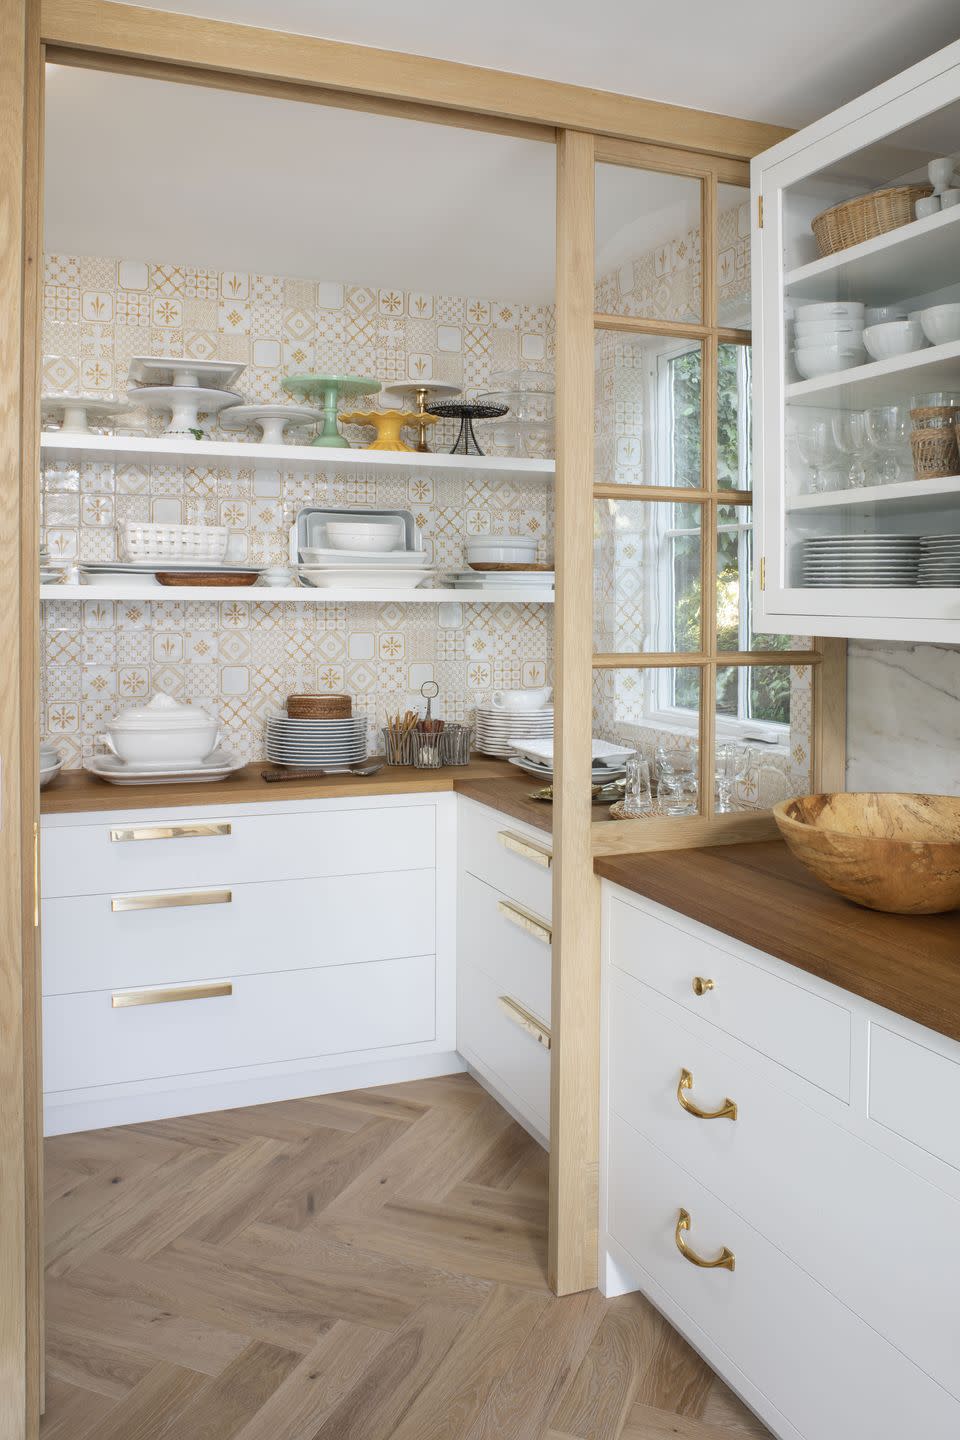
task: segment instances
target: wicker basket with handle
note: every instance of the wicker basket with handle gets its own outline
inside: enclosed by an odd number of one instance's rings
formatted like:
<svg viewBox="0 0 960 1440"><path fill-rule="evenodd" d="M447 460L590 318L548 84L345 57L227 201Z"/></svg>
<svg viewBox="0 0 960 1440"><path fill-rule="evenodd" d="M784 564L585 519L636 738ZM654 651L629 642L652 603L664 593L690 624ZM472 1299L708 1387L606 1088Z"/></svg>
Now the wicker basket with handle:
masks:
<svg viewBox="0 0 960 1440"><path fill-rule="evenodd" d="M825 257L914 221L916 201L933 193L930 184L912 184L883 189L849 200L822 212L813 218L811 225L821 257Z"/></svg>

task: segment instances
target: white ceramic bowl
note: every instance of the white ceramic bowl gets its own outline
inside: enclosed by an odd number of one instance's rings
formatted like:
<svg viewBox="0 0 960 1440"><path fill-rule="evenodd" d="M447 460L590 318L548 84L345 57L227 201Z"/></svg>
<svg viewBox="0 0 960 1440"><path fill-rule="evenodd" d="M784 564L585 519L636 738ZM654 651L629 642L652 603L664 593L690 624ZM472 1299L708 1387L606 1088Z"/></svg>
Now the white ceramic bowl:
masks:
<svg viewBox="0 0 960 1440"><path fill-rule="evenodd" d="M954 303L934 306L921 311L920 322L924 335L934 345L949 343L960 339L960 304Z"/></svg>
<svg viewBox="0 0 960 1440"><path fill-rule="evenodd" d="M198 764L216 749L219 739L219 727L216 721L210 719L207 724L190 729L175 730L151 729L147 727L128 730L107 728L102 739L107 748L120 759L132 766L159 767L168 764Z"/></svg>
<svg viewBox="0 0 960 1440"><path fill-rule="evenodd" d="M494 691L491 697L491 708L517 712L527 712L541 710L548 704L552 695L552 686L533 689Z"/></svg>
<svg viewBox="0 0 960 1440"><path fill-rule="evenodd" d="M535 563L537 554L537 542L534 537L501 535L492 535L481 537L470 537L466 543L466 558L468 563L512 564Z"/></svg>
<svg viewBox="0 0 960 1440"><path fill-rule="evenodd" d="M861 344L835 343L797 348L794 354L797 369L803 378L812 379L854 367L863 363L867 354Z"/></svg>
<svg viewBox="0 0 960 1440"><path fill-rule="evenodd" d="M851 319L862 319L865 307L864 302L835 301L831 302L819 302L801 305L796 308L795 320L799 322L808 322L834 318Z"/></svg>
<svg viewBox="0 0 960 1440"><path fill-rule="evenodd" d="M801 339L810 344L827 343L839 336L861 336L863 325L861 320L849 319L842 317L833 317L824 320L800 321L795 322L795 334L799 343Z"/></svg>
<svg viewBox="0 0 960 1440"><path fill-rule="evenodd" d="M908 312L903 306L895 305L884 305L886 306L866 307L864 314L864 321L866 326L871 326L899 320L908 319Z"/></svg>
<svg viewBox="0 0 960 1440"><path fill-rule="evenodd" d="M894 321L868 327L863 331L863 342L869 354L878 361L913 352L924 347L927 341L919 321L909 320Z"/></svg>
<svg viewBox="0 0 960 1440"><path fill-rule="evenodd" d="M399 545L399 533L396 527L373 523L336 522L328 521L326 527L329 543L332 548L355 552L384 553L397 549Z"/></svg>

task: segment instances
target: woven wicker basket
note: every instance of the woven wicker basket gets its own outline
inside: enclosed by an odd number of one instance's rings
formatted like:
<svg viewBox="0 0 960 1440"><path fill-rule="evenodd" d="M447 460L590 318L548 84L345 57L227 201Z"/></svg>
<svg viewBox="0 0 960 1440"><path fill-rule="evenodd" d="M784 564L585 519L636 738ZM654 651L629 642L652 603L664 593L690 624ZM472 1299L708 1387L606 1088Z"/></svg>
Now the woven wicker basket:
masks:
<svg viewBox="0 0 960 1440"><path fill-rule="evenodd" d="M828 209L813 218L811 225L821 257L830 255L909 223L915 219L916 200L932 194L932 186L925 184L914 184L883 189L853 199Z"/></svg>
<svg viewBox="0 0 960 1440"><path fill-rule="evenodd" d="M911 431L911 445L915 477L922 479L960 475L960 451L956 429L922 429Z"/></svg>
<svg viewBox="0 0 960 1440"><path fill-rule="evenodd" d="M349 695L337 694L331 695L295 694L288 697L286 705L287 713L290 718L310 719L345 719L352 717L352 701Z"/></svg>

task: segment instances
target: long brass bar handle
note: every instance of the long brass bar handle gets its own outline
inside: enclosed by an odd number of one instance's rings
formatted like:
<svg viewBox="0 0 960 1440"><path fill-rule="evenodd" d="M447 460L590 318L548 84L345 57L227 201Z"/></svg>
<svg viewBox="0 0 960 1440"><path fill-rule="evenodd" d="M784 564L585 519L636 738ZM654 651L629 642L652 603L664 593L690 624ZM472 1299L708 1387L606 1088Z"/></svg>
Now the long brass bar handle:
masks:
<svg viewBox="0 0 960 1440"><path fill-rule="evenodd" d="M114 913L123 912L224 904L232 903L232 890L206 890L190 892L163 892L148 894L113 896L111 902L111 909Z"/></svg>
<svg viewBox="0 0 960 1440"><path fill-rule="evenodd" d="M718 1256L712 1259L705 1259L689 1248L684 1239L684 1234L690 1230L692 1221L689 1212L681 1208L678 1214L675 1232L675 1240L677 1248L683 1257L692 1264L700 1268L723 1268L731 1271L735 1271L735 1254L724 1245Z"/></svg>
<svg viewBox="0 0 960 1440"><path fill-rule="evenodd" d="M149 1005L231 996L233 992L232 982L224 981L201 984L193 984L116 992L111 995L111 1008L128 1008Z"/></svg>
<svg viewBox="0 0 960 1440"><path fill-rule="evenodd" d="M510 996L502 995L497 998L501 1007L512 1021L523 1029L547 1050L551 1050L552 1038L550 1029L531 1012Z"/></svg>
<svg viewBox="0 0 960 1440"><path fill-rule="evenodd" d="M183 838L197 838L227 836L232 835L232 826L230 822L178 822L173 824L124 827L112 827L108 833L111 843L161 840Z"/></svg>
<svg viewBox="0 0 960 1440"><path fill-rule="evenodd" d="M684 1092L692 1090L694 1082L692 1073L687 1068L682 1068L677 1088L677 1098L682 1108L689 1113L699 1119L708 1120L727 1118L733 1121L737 1119L737 1105L728 1096L724 1101L721 1107L713 1111L705 1111L689 1100Z"/></svg>
<svg viewBox="0 0 960 1440"><path fill-rule="evenodd" d="M544 868L550 868L552 864L552 851L547 847L538 845L523 836L508 830L498 832L498 840L504 848L523 857Z"/></svg>
<svg viewBox="0 0 960 1440"><path fill-rule="evenodd" d="M537 939L548 945L552 944L552 930L548 924L534 915L507 901L498 900L498 909L505 918Z"/></svg>

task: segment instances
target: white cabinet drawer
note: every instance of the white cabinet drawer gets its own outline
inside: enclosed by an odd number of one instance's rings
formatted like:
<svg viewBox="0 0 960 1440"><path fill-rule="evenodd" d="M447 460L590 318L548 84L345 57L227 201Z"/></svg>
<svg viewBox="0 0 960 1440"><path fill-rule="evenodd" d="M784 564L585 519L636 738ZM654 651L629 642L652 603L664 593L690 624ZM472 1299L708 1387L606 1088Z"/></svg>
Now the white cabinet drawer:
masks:
<svg viewBox="0 0 960 1440"><path fill-rule="evenodd" d="M542 1029L539 1040L517 1009L512 996L487 975L470 965L461 965L458 983L458 1048L465 1058L488 1078L545 1137L549 1131L550 1085L550 1052L543 1042L547 1037Z"/></svg>
<svg viewBox="0 0 960 1440"><path fill-rule="evenodd" d="M202 957L217 957L215 965L229 965L233 974L249 974L429 954L435 952L435 870L427 870L234 885L217 890L193 886L184 891L154 891L54 898L43 901L43 994L182 982L195 976ZM131 900L145 908L113 909Z"/></svg>
<svg viewBox="0 0 960 1440"><path fill-rule="evenodd" d="M223 970L208 972L196 984L229 983L232 993L214 998L196 998L113 1008L111 990L51 996L44 1005L44 1089L48 1092L127 1082L427 1042L435 1035L435 959L429 955L357 965L295 970L272 974L234 977Z"/></svg>
<svg viewBox="0 0 960 1440"><path fill-rule="evenodd" d="M551 972L550 929L545 917L537 917L500 892L472 875L463 874L460 887L458 952L460 962L480 969L500 986L501 993L513 995L521 1004L548 1023L550 1018Z"/></svg>
<svg viewBox="0 0 960 1440"><path fill-rule="evenodd" d="M504 894L549 920L552 913L552 839L549 832L542 832L511 817L466 799L460 799L460 868L493 886Z"/></svg>
<svg viewBox="0 0 960 1440"><path fill-rule="evenodd" d="M676 1321L682 1330L687 1316L808 1440L843 1440L869 1436L871 1440L904 1440L905 1435L922 1434L926 1440L955 1440L960 1430L960 1405L744 1220L619 1117L612 1117L608 1207L610 1233L683 1312ZM735 1270L698 1268L681 1256L676 1243L676 1224L681 1207L689 1213L692 1224L683 1241L702 1257L715 1258L727 1246L735 1255Z"/></svg>
<svg viewBox="0 0 960 1440"><path fill-rule="evenodd" d="M427 805L280 813L266 815L218 816L214 810L199 819L141 820L43 827L41 840L43 892L46 896L97 894L125 890L173 888L429 868L435 865L436 807Z"/></svg>
<svg viewBox="0 0 960 1440"><path fill-rule="evenodd" d="M609 904L609 956L611 963L727 1033L842 1100L849 1101L851 1011L793 982L673 925L613 894Z"/></svg>
<svg viewBox="0 0 960 1440"><path fill-rule="evenodd" d="M745 1051L741 1063L649 1008L641 985L614 979L610 994L611 1102L614 1112L637 1128L907 1356L960 1398L960 1328L957 1323L956 1277L960 1272L960 1203L792 1096L774 1088ZM737 1106L736 1118L701 1119L683 1109L677 1085L685 1069L693 1079L683 1098L707 1112L721 1109L729 1097Z"/></svg>
<svg viewBox="0 0 960 1440"><path fill-rule="evenodd" d="M960 1111L960 1044L956 1061L872 1022L870 1027L869 1112L871 1119L960 1170L960 1127L956 1121Z"/></svg>

